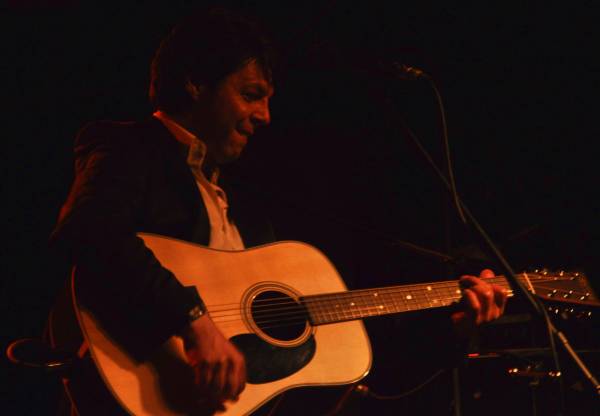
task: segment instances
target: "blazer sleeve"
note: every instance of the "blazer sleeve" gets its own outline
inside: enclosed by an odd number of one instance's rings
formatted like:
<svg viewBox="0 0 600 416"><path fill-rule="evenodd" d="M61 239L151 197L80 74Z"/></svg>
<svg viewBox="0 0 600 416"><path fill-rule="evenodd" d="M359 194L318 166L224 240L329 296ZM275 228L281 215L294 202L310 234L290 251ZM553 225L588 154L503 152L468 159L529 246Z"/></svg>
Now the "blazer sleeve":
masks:
<svg viewBox="0 0 600 416"><path fill-rule="evenodd" d="M182 286L171 272L164 268L136 234L143 207L144 196L147 191L152 159L132 127L106 122L99 122L87 126L79 133L75 143L75 178L66 202L62 207L57 225L50 238L51 247L68 256L68 260L76 267L76 282L77 294L84 303L102 322L115 331L116 337L126 335L123 341L133 354L142 357L183 328L187 321L188 311L201 302L195 289Z"/></svg>

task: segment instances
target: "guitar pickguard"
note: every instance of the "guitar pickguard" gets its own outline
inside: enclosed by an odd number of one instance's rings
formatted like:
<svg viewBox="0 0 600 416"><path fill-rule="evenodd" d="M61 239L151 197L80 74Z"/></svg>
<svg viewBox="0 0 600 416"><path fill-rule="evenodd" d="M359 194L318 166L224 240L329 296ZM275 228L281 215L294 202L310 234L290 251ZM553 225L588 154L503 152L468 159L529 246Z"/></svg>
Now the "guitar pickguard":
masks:
<svg viewBox="0 0 600 416"><path fill-rule="evenodd" d="M284 347L271 344L253 334L242 334L232 337L230 340L243 354L246 360L247 382L254 384L260 384L275 381L291 375L295 373L304 367L310 362L314 355L316 350L316 342L312 335L303 343L299 345L291 347Z"/></svg>

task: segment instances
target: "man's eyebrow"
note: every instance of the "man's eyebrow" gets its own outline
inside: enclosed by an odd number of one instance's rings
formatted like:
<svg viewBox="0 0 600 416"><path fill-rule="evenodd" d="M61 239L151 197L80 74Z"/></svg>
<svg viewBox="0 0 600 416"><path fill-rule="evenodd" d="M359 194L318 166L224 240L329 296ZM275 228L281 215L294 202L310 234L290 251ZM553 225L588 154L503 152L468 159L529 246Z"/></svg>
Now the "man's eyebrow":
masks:
<svg viewBox="0 0 600 416"><path fill-rule="evenodd" d="M247 82L244 87L255 88L262 94L272 96L274 93L273 87L269 85L264 82Z"/></svg>

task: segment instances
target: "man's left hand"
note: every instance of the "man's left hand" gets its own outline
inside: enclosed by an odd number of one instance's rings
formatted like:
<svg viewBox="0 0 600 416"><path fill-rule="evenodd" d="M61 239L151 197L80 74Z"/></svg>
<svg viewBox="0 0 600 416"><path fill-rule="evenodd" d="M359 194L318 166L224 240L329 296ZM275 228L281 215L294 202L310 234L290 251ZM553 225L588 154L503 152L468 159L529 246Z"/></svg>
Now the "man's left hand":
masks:
<svg viewBox="0 0 600 416"><path fill-rule="evenodd" d="M451 317L453 324L458 335L464 338L469 337L478 325L495 320L503 314L507 297L507 291L503 288L497 285L488 283L484 280L495 276L490 269L486 269L481 272L479 277L465 275L460 278L460 284L463 289L463 295L461 301L463 306L462 310L453 313Z"/></svg>

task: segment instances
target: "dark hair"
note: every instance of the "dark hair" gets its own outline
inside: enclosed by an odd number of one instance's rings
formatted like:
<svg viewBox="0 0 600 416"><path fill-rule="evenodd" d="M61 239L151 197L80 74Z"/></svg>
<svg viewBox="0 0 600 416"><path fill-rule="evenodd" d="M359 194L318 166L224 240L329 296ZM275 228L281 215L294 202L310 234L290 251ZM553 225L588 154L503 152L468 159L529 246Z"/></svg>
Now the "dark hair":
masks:
<svg viewBox="0 0 600 416"><path fill-rule="evenodd" d="M267 80L271 82L271 72L273 52L269 41L256 23L230 10L218 8L195 12L181 21L161 43L152 61L149 97L154 107L172 113L179 113L190 108L192 104L191 98L185 89L185 85L188 79L195 84L213 87L228 75L236 71L252 61L256 61L262 69Z"/></svg>

